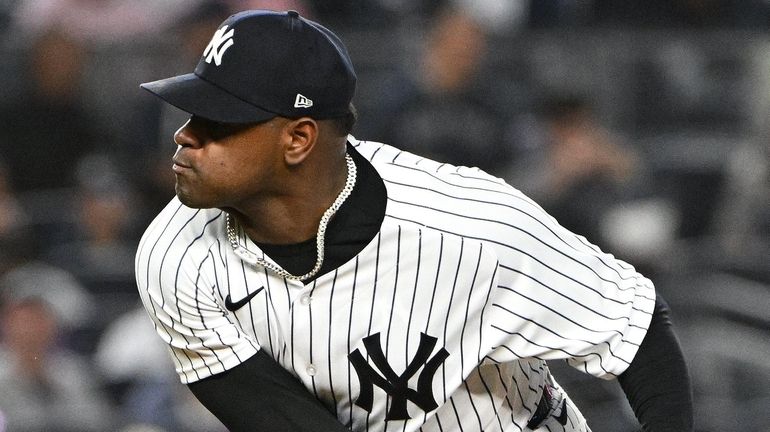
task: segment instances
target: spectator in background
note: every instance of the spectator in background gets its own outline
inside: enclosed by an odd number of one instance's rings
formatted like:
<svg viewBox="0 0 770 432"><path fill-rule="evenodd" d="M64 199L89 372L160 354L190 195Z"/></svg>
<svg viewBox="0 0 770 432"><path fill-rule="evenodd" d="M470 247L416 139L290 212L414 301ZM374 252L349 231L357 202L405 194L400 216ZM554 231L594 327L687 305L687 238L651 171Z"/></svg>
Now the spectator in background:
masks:
<svg viewBox="0 0 770 432"><path fill-rule="evenodd" d="M559 94L547 98L543 104L541 113L545 131L544 165L539 168L544 176L539 180L540 188L534 195L539 195L543 206L564 226L607 249L606 239L602 238L601 222L607 211L625 198L625 193L638 168L638 158L630 149L620 144L617 138L596 118L594 110L589 101L581 95Z"/></svg>
<svg viewBox="0 0 770 432"><path fill-rule="evenodd" d="M44 242L40 252L43 260L71 273L93 299L100 312L93 317L88 326L81 329L73 338L81 352L91 355L102 332L114 318L115 314L121 313L136 303L136 293L133 265L138 235L133 223L139 220L142 208L137 202L133 189L120 172L114 157L103 153L92 153L81 159L75 168L77 184L73 191L69 209L73 223L67 230L68 238L57 241L50 239Z"/></svg>
<svg viewBox="0 0 770 432"><path fill-rule="evenodd" d="M19 193L37 189L47 189L71 186L73 182L71 170L80 156L95 147L100 135L93 120L81 105L79 90L84 73L84 63L88 53L83 46L58 29L51 29L33 41L28 50L27 75L29 88L25 89L24 96L0 113L0 155L6 162L10 172L11 186Z"/></svg>
<svg viewBox="0 0 770 432"><path fill-rule="evenodd" d="M437 16L427 34L420 58L422 62L414 75L396 79L385 87L376 97L372 107L366 106L370 101L358 102L381 128L367 125L363 117L361 129L372 128L365 132L375 140L399 143L399 148L457 165L477 166L492 173L499 173L509 161L510 149L503 137L510 107L515 106L515 100L506 97L504 87L494 77L483 70L488 34L464 9L451 8L444 11Z"/></svg>
<svg viewBox="0 0 770 432"><path fill-rule="evenodd" d="M498 0L451 0L451 3L458 8L473 16L477 23L484 28L486 32L504 35L514 34L523 28L531 14L530 9L534 6L525 1L514 1L502 2ZM539 0L535 3L543 2L545 0Z"/></svg>
<svg viewBox="0 0 770 432"><path fill-rule="evenodd" d="M96 43L105 42L118 42L155 35L166 30L170 22L176 19L180 10L193 6L201 0L130 0L19 0L13 12L13 21L18 30L24 34L34 34L51 27L62 28L72 37L82 42Z"/></svg>
<svg viewBox="0 0 770 432"><path fill-rule="evenodd" d="M0 160L0 237L5 237L11 235L15 231L24 228L25 222L24 210L22 209L17 196L10 183L9 173L9 169L1 158Z"/></svg>
<svg viewBox="0 0 770 432"><path fill-rule="evenodd" d="M72 432L103 431L111 429L112 410L100 392L100 383L93 374L88 360L75 354L61 343L60 331L67 327L67 322L78 318L66 314L67 309L62 306L63 297L70 294L67 287L58 285L54 278L40 280L38 270L25 273L6 276L3 280L0 302L0 342L0 409L5 415L8 429L15 432Z"/></svg>
<svg viewBox="0 0 770 432"><path fill-rule="evenodd" d="M8 167L0 159L0 277L30 259L37 251L36 242L31 229L28 216L22 207L18 196L13 189L10 183Z"/></svg>
<svg viewBox="0 0 770 432"><path fill-rule="evenodd" d="M11 299L33 297L38 297L46 301L56 315L57 325L59 329L58 340L68 348L72 348L79 342L72 336L82 329L91 325L96 311L93 297L72 274L63 269L38 260L28 259L18 263L14 268L6 272L0 280L0 300L7 298Z"/></svg>
<svg viewBox="0 0 770 432"><path fill-rule="evenodd" d="M647 274L655 274L660 258L676 238L680 215L676 202L654 189L646 159L601 121L590 98L584 95L567 91L553 93L544 97L535 110L537 120L528 140L532 146L520 154L507 175L514 184L537 201L564 226L586 238L606 251L633 262Z"/></svg>
<svg viewBox="0 0 770 432"><path fill-rule="evenodd" d="M122 423L126 425L124 430L134 430L129 427L153 427L163 431L208 432L227 431L224 427L192 394L178 379L174 372L171 356L166 346L157 336L142 306L136 305L128 311L118 316L103 333L94 356L96 365L104 378L116 403ZM148 367L163 364L168 367Z"/></svg>
<svg viewBox="0 0 770 432"><path fill-rule="evenodd" d="M133 262L138 236L135 229L132 233L132 223L136 220L138 209L132 188L124 178L117 165L109 155L94 152L82 158L75 168L77 183L73 202L76 224L71 235L71 240L54 245L47 250L46 257L48 261L69 271L94 294L120 293L135 294L133 270Z"/></svg>

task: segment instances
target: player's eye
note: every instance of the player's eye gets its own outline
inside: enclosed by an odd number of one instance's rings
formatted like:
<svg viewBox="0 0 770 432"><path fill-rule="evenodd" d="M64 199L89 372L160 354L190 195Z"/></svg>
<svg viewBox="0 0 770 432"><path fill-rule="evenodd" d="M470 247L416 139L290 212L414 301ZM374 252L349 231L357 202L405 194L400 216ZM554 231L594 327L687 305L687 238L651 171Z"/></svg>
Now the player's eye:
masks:
<svg viewBox="0 0 770 432"><path fill-rule="evenodd" d="M190 120L193 124L207 135L211 140L220 140L234 133L239 131L248 126L249 125L219 122L193 115Z"/></svg>

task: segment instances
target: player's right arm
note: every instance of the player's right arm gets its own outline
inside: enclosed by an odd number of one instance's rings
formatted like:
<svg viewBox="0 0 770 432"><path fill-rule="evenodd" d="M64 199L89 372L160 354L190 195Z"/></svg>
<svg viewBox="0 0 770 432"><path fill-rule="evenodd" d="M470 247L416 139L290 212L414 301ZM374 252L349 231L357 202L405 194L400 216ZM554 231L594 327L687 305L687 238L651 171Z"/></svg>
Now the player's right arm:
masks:
<svg viewBox="0 0 770 432"><path fill-rule="evenodd" d="M213 413L232 432L274 431L348 431L320 402L311 395L297 379L279 365L266 353L260 350L257 354L232 369L188 385L188 387L203 405Z"/></svg>
<svg viewBox="0 0 770 432"><path fill-rule="evenodd" d="M298 381L263 352L254 338L244 332L223 306L219 290L215 263L219 260L212 232L222 212L194 210L182 206L175 199L156 219L146 232L140 243L136 258L137 283L141 299L159 335L168 345L180 380L189 387L199 400L232 431L339 431L346 430L325 407L310 394Z"/></svg>

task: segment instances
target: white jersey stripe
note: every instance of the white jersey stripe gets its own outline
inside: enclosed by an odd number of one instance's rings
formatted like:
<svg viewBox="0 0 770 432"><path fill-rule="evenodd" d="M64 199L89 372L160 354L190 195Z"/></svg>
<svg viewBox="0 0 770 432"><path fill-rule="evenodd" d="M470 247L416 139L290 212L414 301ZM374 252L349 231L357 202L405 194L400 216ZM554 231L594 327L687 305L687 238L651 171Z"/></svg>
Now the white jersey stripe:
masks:
<svg viewBox="0 0 770 432"><path fill-rule="evenodd" d="M607 329L603 330L590 328L586 325L580 323L575 320L568 317L564 314L538 300L526 295L519 291L506 286L499 286L499 288L507 291L514 295L524 298L542 308L579 327L598 335L609 333L615 333L622 337L624 333L616 329ZM630 322L630 320L625 318L620 318L619 320L624 321L625 326L633 326ZM509 310L502 307L498 304L494 304L494 306L510 312ZM588 310L595 313L594 309L586 308ZM624 339L620 339L627 342L629 342Z"/></svg>
<svg viewBox="0 0 770 432"><path fill-rule="evenodd" d="M179 227L177 232L171 241L173 242L189 224L193 220L194 220L198 213L196 211L192 216ZM161 280L164 265L166 256L171 246L168 246L166 250L163 254L161 261L157 269L157 279ZM172 222L170 220L166 225L162 231L161 236L163 236L168 228L170 228ZM160 306L162 309L165 305L165 297L160 296L161 301ZM150 266L151 262L148 261L147 277L149 282ZM184 207L180 203L177 209L174 214L175 214ZM151 255L155 248L159 244L155 243L157 244L153 244L150 254Z"/></svg>
<svg viewBox="0 0 770 432"><path fill-rule="evenodd" d="M634 304L634 300L620 300L605 296L597 289L591 287L588 283L580 281L553 267L529 253L521 249L494 239L487 239L480 237L466 235L461 237L477 240L480 240L497 245L503 248L507 248L526 256L544 267L557 274L572 281L597 294L606 300L622 305ZM451 234L461 236L458 232L445 229L435 225L424 225L417 221L390 215L388 217L405 222L423 225L428 228L442 231ZM615 285L621 291L629 290L623 288L615 281L609 280L599 276L593 268L586 267L600 279L605 282ZM634 297L640 297L654 302L654 298L651 298L642 293L633 292ZM585 265L583 262L578 264Z"/></svg>
<svg viewBox="0 0 770 432"><path fill-rule="evenodd" d="M432 288L432 293L430 303L428 310L426 322L423 332L427 333L430 326L435 303L437 290L439 279L441 273L443 261L442 262L444 247L444 234L440 232L440 242L437 262L435 276Z"/></svg>
<svg viewBox="0 0 770 432"><path fill-rule="evenodd" d="M240 261L236 263L240 269L238 277L241 279L233 279L233 286L239 286L242 284L244 288L244 296L248 295L261 287L256 287L251 284L246 276L245 262L238 260ZM247 305L249 309L249 324L255 337L255 341L258 347L264 345L260 340L256 330L254 307L250 301ZM274 348L272 340L271 320L267 318L266 323L268 329L267 334L267 345L270 346L273 352L277 352ZM269 317L268 308L269 308L268 303L265 303L265 316Z"/></svg>
<svg viewBox="0 0 770 432"><path fill-rule="evenodd" d="M451 212L422 204L411 203L390 198L390 201L405 205L410 205L465 219L474 220L499 224L526 234L533 239L562 255L567 259L574 260L579 264L589 268L586 264L579 262L564 252L559 247L550 244L521 227L493 219L477 217ZM462 201L501 207L524 214L543 227L547 229L550 233L564 244L574 250L579 250L559 236L552 228L538 220L529 213L521 209L494 202L468 198L452 197L447 194L439 192L433 192L441 195ZM617 268L609 265L603 258L599 250L589 243L585 242L581 237L577 236L580 240L581 244L592 248L597 254L596 258L603 263L606 268L612 271L622 280L629 280L635 276L623 276ZM617 265L626 273L634 268ZM631 289L631 287L619 288L623 290ZM390 182L394 184L400 184L396 182ZM427 191L429 189L419 188ZM608 281L607 279L602 278L603 280Z"/></svg>
<svg viewBox="0 0 770 432"><path fill-rule="evenodd" d="M497 307L518 318L531 323L558 337L566 340L567 338L546 326L531 319L515 312L499 304L493 304L493 307ZM611 345L607 342L602 340L595 342L587 340L579 339L579 341L589 344L602 345L606 345L609 352L614 356L620 360L630 364L630 361L614 354ZM560 313L559 315L568 320L574 322ZM600 335L604 332L594 332ZM582 327L584 326L577 324ZM587 330L591 330L586 328ZM629 341L625 341L630 343Z"/></svg>
<svg viewBox="0 0 770 432"><path fill-rule="evenodd" d="M492 223L493 224L499 224L524 233L541 244L548 247L554 252L563 255L564 258L574 261L578 265L582 266L592 272L604 282L612 283L622 291L632 290L632 287L622 287L616 282L600 275L596 270L568 255L559 249L545 242L540 238L521 228L513 225L486 218L474 217L437 209L427 205L411 203L390 199L390 201L401 204L422 208L446 215L455 216L460 218ZM507 245L501 242L495 242L502 246L508 246L521 253L525 253L520 249ZM621 280L629 280L633 277L622 277L616 269L612 269L619 275ZM542 262L533 256L528 254L532 258L542 263ZM450 233L459 235L460 233L448 231ZM438 229L435 225L430 227ZM483 238L475 238L481 240Z"/></svg>
<svg viewBox="0 0 770 432"><path fill-rule="evenodd" d="M145 297L150 297L150 288L151 286L149 282L151 261L145 257L152 254L159 243L153 242L150 247L148 253L144 253L147 249L147 245L150 241L149 239L159 235L162 236L170 226L170 222L182 207L181 202L174 212L166 223L160 223L160 215L153 225L148 228L147 232L140 241L139 249L136 256L135 265L138 270L146 258L148 260L144 274L147 277L142 281L140 280L142 272L137 271L136 277L138 287L144 286L145 290L140 290L140 296ZM151 320L156 331L166 343L171 342L172 338L170 334L165 328L161 332L160 327L164 326L155 319ZM145 307L151 309L151 317L157 317L157 312L155 303L151 301L146 301ZM181 361L176 352L172 350L173 359L178 370L181 368ZM160 229L160 234L156 233Z"/></svg>
<svg viewBox="0 0 770 432"><path fill-rule="evenodd" d="M531 379L521 366L519 366L526 382L522 383L520 381L522 377L517 378L516 376L512 376L513 386L515 390L514 401L514 406L520 406L525 410L527 419L531 417L534 412L534 407L529 407L530 401L522 393L522 388L526 387L530 393L540 393L540 389L536 389L529 385ZM523 430L523 426L518 423L515 419L514 422L520 430Z"/></svg>
<svg viewBox="0 0 770 432"><path fill-rule="evenodd" d="M352 345L354 342L352 339L354 308L354 300L356 297L357 284L359 267L359 257L357 256L354 261L354 266L350 297L350 304L348 320L346 343L346 352L352 352ZM352 366L349 362L347 365L347 384L348 394L352 394ZM349 420L343 423L349 428L352 428L353 410L354 405L349 403L348 418Z"/></svg>
<svg viewBox="0 0 770 432"><path fill-rule="evenodd" d="M455 421L457 426L456 430L462 432L466 429L463 426L462 419L461 415L458 413L457 406L455 402L455 397L453 396L449 401L451 405L454 415L453 421L454 419Z"/></svg>
<svg viewBox="0 0 770 432"><path fill-rule="evenodd" d="M474 190L498 195L498 198L494 200L483 200L472 197L474 196L462 197L457 196L435 189L430 189L423 186L411 184L406 184L397 180L389 180L389 183L409 188L421 189L449 198L505 208L525 214L534 222L549 230L551 234L563 243L574 250L580 250L560 236L550 227L540 220L545 219L555 222L550 216L543 212L542 208L531 200L523 195L510 193L509 188L501 190L497 189L476 187L460 186L445 180L429 172L422 172L439 182L465 190ZM521 208L505 204L499 199L502 197L517 200L525 203L534 210L538 212L538 217L534 216L530 213ZM577 239L583 246L591 248L594 252L601 252L596 246L589 243L581 236L569 233L571 238ZM501 179L494 179L480 178L475 177L475 179L492 183L495 186L500 186ZM621 262L617 262L616 265L624 269L634 271L633 267L628 266ZM614 271L623 278L614 266L611 266L603 260L602 261L610 270ZM401 168L413 171L418 170L414 167L398 165ZM457 173L451 173L451 175L456 175L466 179L471 178ZM557 247L550 246L558 251L561 250ZM601 260L601 255L597 257Z"/></svg>
<svg viewBox="0 0 770 432"><path fill-rule="evenodd" d="M498 428L501 432L504 428L502 422L501 416L496 405L497 405L489 385L485 379L483 374L480 373L477 368L474 373L483 387L486 394L489 400L488 404L492 407L494 414L494 420L497 422Z"/></svg>
<svg viewBox="0 0 770 432"><path fill-rule="evenodd" d="M492 283L490 283L487 289L486 298L484 302L484 307L481 312L479 320L481 324L478 329L479 333L478 336L480 341L484 341L483 334L483 329L487 327L486 312L491 306L490 301L494 287ZM478 346L479 350L477 356L477 362L479 365L483 361L486 356L484 350L486 347L480 342ZM490 282L498 281L497 275L499 267L499 261L498 266L494 271L494 272Z"/></svg>
<svg viewBox="0 0 770 432"><path fill-rule="evenodd" d="M171 247L170 246L164 251L158 271L158 279L160 280L166 258ZM189 218L178 230L173 239L176 240L182 232L197 215L197 210L194 215ZM170 329L166 329L170 338L171 332L170 330L175 330L176 320L171 319L164 322L164 327L169 325L167 322L170 321ZM163 289L159 283L159 289L161 301L160 308L164 308L166 299L164 295L162 295ZM184 341L186 346L191 346L188 337L185 333L180 333ZM193 364L193 360L190 356L189 352L186 350L183 352L191 366ZM212 371L208 364L205 364L206 368L212 373ZM200 379L200 375L195 371L196 378ZM198 358L202 358L200 355L196 353ZM179 266L177 266L177 272L178 270ZM179 321L181 322L181 317ZM180 365L182 364L180 360Z"/></svg>
<svg viewBox="0 0 770 432"><path fill-rule="evenodd" d="M473 412L478 425L478 429L474 428L471 430L490 430L483 424L478 410L474 401L474 397L468 384L469 380L462 383L465 390L465 395L463 395L467 397L464 403L470 406L470 408ZM470 378L475 379L480 378L475 373L470 376Z"/></svg>
<svg viewBox="0 0 770 432"><path fill-rule="evenodd" d="M246 359L241 359L237 351L227 345L217 327L209 327L206 323L206 319L202 317L201 322L205 330L210 330L217 336L220 342L221 346L227 346L238 361L241 362ZM211 262L216 259L212 245L207 256L203 260L198 267L198 273L196 276L196 286L201 286L200 280L202 275L202 269L207 262ZM211 294L220 298L224 298L220 284L211 285ZM205 315L201 309L201 303L199 300L199 294L202 290L196 290L195 305L199 316L204 317ZM219 356L214 348L206 346L204 339L200 337L202 345L210 350L220 364L224 367L224 363L219 358ZM220 262L226 266L226 261L221 254L221 242L217 239L215 245L220 257ZM220 310L219 312L223 318L234 324L232 316ZM217 280L219 280L217 266L213 266L212 270ZM246 335L241 336L240 326L234 326L240 338ZM228 274L226 286L230 286L229 281L229 274ZM255 350L259 349L259 345L253 345ZM236 316L234 321L239 321ZM201 240L196 238L195 241Z"/></svg>
<svg viewBox="0 0 770 432"><path fill-rule="evenodd" d="M503 329L495 325L491 325L495 329L512 336L517 336L528 343L541 348L547 348L551 351L558 351L565 354L567 356L574 358L580 358L594 356L598 357L600 359L599 368L600 366L605 374L612 374L601 365L603 361L601 354L595 352L591 352L586 354L571 353L561 348L548 346L536 343L519 332L515 332ZM513 349L506 345L502 345L501 347L515 354ZM549 359L537 356L530 356L542 360L547 360ZM512 342L518 342L514 338Z"/></svg>
<svg viewBox="0 0 770 432"><path fill-rule="evenodd" d="M390 301L390 310L394 310L395 303L398 295L398 286L399 288L398 280L400 275L399 268L401 253L401 227L398 227L398 232L396 238L396 247L394 261L395 265L393 286L392 288L392 295ZM385 353L386 357L390 357L390 339L393 322L393 314L391 314L388 320L388 322L385 339ZM408 350L405 350L405 357L408 361L409 356L408 354Z"/></svg>
<svg viewBox="0 0 770 432"><path fill-rule="evenodd" d="M333 279L331 283L328 308L328 323L329 333L326 342L327 347L332 345L332 341L336 336L335 331L337 328L334 324L333 317L335 317L334 305L336 300L335 295L335 289L337 285L338 272L335 268ZM333 370L331 366L333 363L331 350L327 350L327 356L326 360L327 364L327 373L331 397L331 404L328 408L333 412L335 411L338 401L334 384L334 377Z"/></svg>
<svg viewBox="0 0 770 432"><path fill-rule="evenodd" d="M286 303L289 304L291 303L291 294L288 282L286 279L280 281L282 287L281 291L286 294ZM280 362L285 362L287 357L289 354L288 347L288 343L285 341L283 344L283 357ZM270 303L274 305L275 318L276 317L281 317L281 313L277 309L275 305L280 303ZM264 271L266 277L269 282L272 278L267 277L269 272L264 268ZM268 281L268 290L270 286ZM276 321L278 325L278 319L276 318ZM275 299L279 301L281 299ZM293 326L293 319L292 324Z"/></svg>
<svg viewBox="0 0 770 432"><path fill-rule="evenodd" d="M565 295L558 290L541 281L541 280L532 275L519 270L502 265L500 265L501 269L516 273L531 280L541 286L556 294L588 311L590 311L599 317L613 321L622 321L629 324L627 325L635 326L629 323L629 318L626 316L621 316L613 317L589 307L579 301ZM642 312L644 311L632 305L634 304L629 302L625 302L621 304L631 304L633 309ZM510 289L510 287L504 287Z"/></svg>
<svg viewBox="0 0 770 432"><path fill-rule="evenodd" d="M454 266L455 269L451 292L450 292L448 300L448 310L444 317L443 332L443 339L446 340L449 329L449 322L451 315L452 306L455 304L454 299L454 295L457 288L458 276L459 276L462 265L463 252L465 247L465 239L460 238L460 250L458 255L457 262ZM463 347L461 343L460 348L460 368L464 370L464 364ZM445 365L442 369L442 376L445 383L446 383L446 369ZM444 386L445 396L445 400L447 397L446 392L447 388L446 384ZM462 330L460 333L460 337L462 340Z"/></svg>
<svg viewBox="0 0 770 432"><path fill-rule="evenodd" d="M198 337L200 345L205 349L209 351L220 364L222 363L216 351L207 345L205 340L201 337ZM200 278L201 274L200 270L206 262L211 256L210 251L198 267L198 273L195 280L195 285L200 287ZM203 316L200 306L199 297L201 291L200 289L195 291L195 307L202 318ZM208 329L205 319L201 318L201 324L204 329ZM191 335L197 337L195 333L196 329L194 327L190 327ZM180 312L180 323L183 324L182 320L183 316ZM178 301L176 302L177 309L180 309ZM210 372L211 370L210 365L206 365ZM214 294L214 287L212 287L212 294ZM220 340L222 342L221 338L217 333L217 336ZM176 291L176 284L175 289Z"/></svg>
<svg viewBox="0 0 770 432"><path fill-rule="evenodd" d="M514 407L514 403L511 399L513 395L511 392L510 387L507 383L509 379L504 378L499 364L495 364L493 366L497 373L498 383L504 390L504 401L508 410L511 423L520 431L523 430L516 421L514 414L515 410ZM509 420L501 416L498 417L502 420Z"/></svg>
<svg viewBox="0 0 770 432"><path fill-rule="evenodd" d="M207 326L198 296L202 293L200 280L201 274L201 269L212 257L210 247L205 256L198 266L194 284L200 288L195 291L194 302L194 306L201 318L200 322L204 330L213 330L214 335L218 337L222 346L227 346L216 328ZM177 309L179 318L179 323L183 325L185 316L181 311L180 298L178 291L180 272L181 266L177 266L174 287L174 297L176 300L175 305ZM207 345L203 337L196 335L194 327L190 327L190 334L198 339L201 346L210 352L223 368L224 364L215 350ZM200 234L189 243L182 254L183 259L194 245L202 238L207 227L221 216L221 214L206 222ZM217 296L213 289L218 289L219 285L215 285L211 287L211 296ZM216 266L212 265L212 270L216 279L218 280ZM225 314L220 312L223 318L229 319ZM232 347L228 347L233 353L237 355ZM206 366L211 371L210 365ZM188 344L190 341L185 338Z"/></svg>
<svg viewBox="0 0 770 432"><path fill-rule="evenodd" d="M377 294L379 270L382 234L378 233L377 237L376 258L374 264L374 277L371 288L372 290L372 296L371 307L369 315L368 328L367 334L371 334L374 320L375 302ZM368 359L368 352L367 354L367 361Z"/></svg>
<svg viewBox="0 0 770 432"><path fill-rule="evenodd" d="M409 342L416 304L419 276L420 278L420 266L422 259L422 230L418 229L417 260L415 272L414 283L412 286L412 293L410 305L409 316L406 328L406 345L410 346ZM408 352L405 352L405 363L409 363L409 356ZM435 296L435 285L434 290L431 297Z"/></svg>

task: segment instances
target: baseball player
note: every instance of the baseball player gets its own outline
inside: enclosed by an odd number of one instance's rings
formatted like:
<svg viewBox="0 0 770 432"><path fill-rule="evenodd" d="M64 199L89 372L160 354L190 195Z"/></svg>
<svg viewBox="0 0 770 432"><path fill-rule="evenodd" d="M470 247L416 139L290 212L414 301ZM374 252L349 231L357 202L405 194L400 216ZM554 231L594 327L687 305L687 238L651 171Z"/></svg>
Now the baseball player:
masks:
<svg viewBox="0 0 770 432"><path fill-rule="evenodd" d="M343 43L326 28L293 12L246 11L231 16L217 29L193 73L144 84L144 88L192 115L173 137L178 148L173 161L177 195L145 231L135 260L140 295L160 337L168 344L181 381L231 430L590 431L581 413L550 374L545 360L563 359L586 374L618 379L646 431L691 431L692 407L686 367L662 301L647 278L564 228L518 190L476 168L450 166L348 135L356 118L351 103L357 79Z"/></svg>

